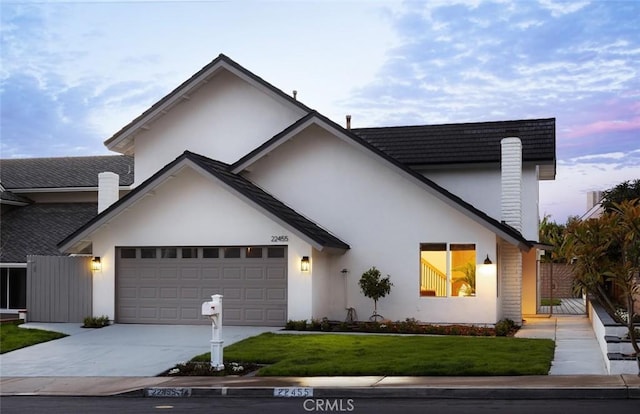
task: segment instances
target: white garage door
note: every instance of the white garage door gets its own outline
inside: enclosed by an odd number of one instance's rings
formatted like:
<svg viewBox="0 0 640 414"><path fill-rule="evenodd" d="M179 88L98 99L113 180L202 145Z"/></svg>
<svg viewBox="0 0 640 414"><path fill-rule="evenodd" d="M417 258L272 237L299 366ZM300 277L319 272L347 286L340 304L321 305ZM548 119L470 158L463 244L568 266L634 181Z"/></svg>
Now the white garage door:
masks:
<svg viewBox="0 0 640 414"><path fill-rule="evenodd" d="M280 326L286 324L287 310L287 255L285 246L235 246L231 247L121 247L116 249L116 323L172 324L209 324L211 320L201 315L201 303L210 300L213 294L223 294L223 324L228 325L247 325Z"/></svg>

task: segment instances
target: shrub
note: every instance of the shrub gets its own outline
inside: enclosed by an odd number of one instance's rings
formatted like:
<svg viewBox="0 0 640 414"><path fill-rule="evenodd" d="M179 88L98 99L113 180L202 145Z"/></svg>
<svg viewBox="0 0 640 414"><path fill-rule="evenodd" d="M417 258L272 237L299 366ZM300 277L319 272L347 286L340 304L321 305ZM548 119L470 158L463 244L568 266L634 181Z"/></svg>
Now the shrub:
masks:
<svg viewBox="0 0 640 414"><path fill-rule="evenodd" d="M286 323L285 328L285 330L290 330L303 331L307 330L307 320L290 320ZM311 323L310 327L314 326Z"/></svg>
<svg viewBox="0 0 640 414"><path fill-rule="evenodd" d="M497 322L495 326L495 330L496 336L507 336L513 331L516 329L516 325L514 321L510 319L506 318L501 320Z"/></svg>
<svg viewBox="0 0 640 414"><path fill-rule="evenodd" d="M317 319L311 319L311 321L308 327L310 331L316 331L321 330L321 321Z"/></svg>
<svg viewBox="0 0 640 414"><path fill-rule="evenodd" d="M331 325L328 318L326 317L324 317L321 322L320 325L320 329L325 332L330 331L331 329Z"/></svg>
<svg viewBox="0 0 640 414"><path fill-rule="evenodd" d="M85 317L83 327L86 328L101 328L110 325L110 321L108 316L104 315L103 316L97 317L89 316L91 317Z"/></svg>

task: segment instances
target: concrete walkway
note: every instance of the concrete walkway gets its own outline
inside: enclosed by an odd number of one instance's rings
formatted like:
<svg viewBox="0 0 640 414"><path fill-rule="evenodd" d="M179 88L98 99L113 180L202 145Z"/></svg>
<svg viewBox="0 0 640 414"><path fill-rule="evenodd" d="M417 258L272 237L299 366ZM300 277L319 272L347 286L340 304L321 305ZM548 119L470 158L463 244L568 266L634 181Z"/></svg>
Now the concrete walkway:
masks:
<svg viewBox="0 0 640 414"><path fill-rule="evenodd" d="M21 326L28 328L43 329L65 333L71 336L39 344L0 355L0 377L16 376L25 377L133 377L156 376L180 362L188 361L195 356L210 351L211 326L115 324L101 329L82 329L79 324L29 323ZM264 332L282 329L278 327L230 327L224 327L224 346Z"/></svg>
<svg viewBox="0 0 640 414"><path fill-rule="evenodd" d="M589 320L585 315L557 315L559 316L547 317L533 316L525 317L525 321L521 329L517 332L516 337L525 338L545 338L554 340L556 344L555 353L549 375L608 375L603 356L596 339Z"/></svg>

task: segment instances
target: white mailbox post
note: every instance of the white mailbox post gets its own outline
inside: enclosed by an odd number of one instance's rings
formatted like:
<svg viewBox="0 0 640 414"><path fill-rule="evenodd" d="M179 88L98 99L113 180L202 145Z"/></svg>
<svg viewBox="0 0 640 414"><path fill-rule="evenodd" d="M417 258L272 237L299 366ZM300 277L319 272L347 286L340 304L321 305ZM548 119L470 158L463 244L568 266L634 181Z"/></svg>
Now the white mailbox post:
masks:
<svg viewBox="0 0 640 414"><path fill-rule="evenodd" d="M212 321L212 338L210 342L211 344L211 365L215 370L219 371L224 369L223 359L222 320L222 295L217 294L211 296L212 300L209 302L204 302L202 305L202 315L208 316Z"/></svg>

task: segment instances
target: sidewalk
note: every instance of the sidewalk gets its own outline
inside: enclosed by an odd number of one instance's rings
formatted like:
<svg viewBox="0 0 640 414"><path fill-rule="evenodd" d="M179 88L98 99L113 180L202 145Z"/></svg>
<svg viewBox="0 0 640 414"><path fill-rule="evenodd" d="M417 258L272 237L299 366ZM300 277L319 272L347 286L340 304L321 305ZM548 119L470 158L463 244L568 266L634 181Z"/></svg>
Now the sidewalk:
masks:
<svg viewBox="0 0 640 414"><path fill-rule="evenodd" d="M525 322L515 336L522 338L543 338L555 340L556 345L554 359L549 375L608 375L603 357L588 318L583 315L559 315L550 317L541 316L525 317Z"/></svg>
<svg viewBox="0 0 640 414"><path fill-rule="evenodd" d="M116 377L1 377L0 382L0 395L97 396L125 395L130 396L205 396L265 397L274 396L278 387L305 387L316 398L369 398L374 397L419 398L546 399L640 399L640 377L636 375L604 375L604 363L586 316L555 316L551 318L528 317L516 337L555 339L556 343L555 357L549 376L481 377L395 377L377 376L355 377Z"/></svg>

